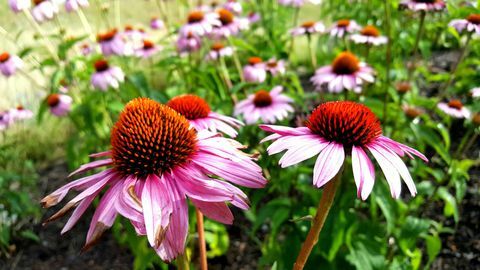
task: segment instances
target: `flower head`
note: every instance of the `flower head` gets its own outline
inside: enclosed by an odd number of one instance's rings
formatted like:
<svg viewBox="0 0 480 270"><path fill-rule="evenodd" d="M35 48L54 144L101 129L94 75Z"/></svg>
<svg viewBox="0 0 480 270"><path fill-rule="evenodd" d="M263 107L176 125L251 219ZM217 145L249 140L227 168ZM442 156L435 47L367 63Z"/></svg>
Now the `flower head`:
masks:
<svg viewBox="0 0 480 270"><path fill-rule="evenodd" d="M403 0L399 5L400 8L409 9L413 11L438 11L443 10L446 6L445 2L442 0Z"/></svg>
<svg viewBox="0 0 480 270"><path fill-rule="evenodd" d="M20 105L15 108L9 110L9 114L13 121L21 120L26 120L32 118L34 114L33 113L32 111L27 109Z"/></svg>
<svg viewBox="0 0 480 270"><path fill-rule="evenodd" d="M67 95L53 93L55 94L51 94L47 97L46 102L52 114L59 117L67 115L70 112L72 103L73 101L71 97Z"/></svg>
<svg viewBox="0 0 480 270"><path fill-rule="evenodd" d="M265 81L266 77L266 69L265 64L261 58L259 57L251 57L248 59L248 63L247 65L243 67L243 73L245 80L245 81L255 83L261 83Z"/></svg>
<svg viewBox="0 0 480 270"><path fill-rule="evenodd" d="M191 32L184 36L182 34L178 39L176 44L178 52L182 54L189 53L197 51L201 48L202 45L202 41L200 37Z"/></svg>
<svg viewBox="0 0 480 270"><path fill-rule="evenodd" d="M284 60L277 60L274 58L270 58L265 64L265 69L273 76L281 75L285 74L286 70L286 64Z"/></svg>
<svg viewBox="0 0 480 270"><path fill-rule="evenodd" d="M176 96L170 100L167 105L185 117L195 129L199 131L204 130L208 130L212 132L216 132L219 131L224 133L233 138L237 136L237 129L244 124L243 123L231 117L225 116L212 111L211 110L209 105L205 100L198 96L190 94Z"/></svg>
<svg viewBox="0 0 480 270"><path fill-rule="evenodd" d="M224 3L223 8L227 10L228 10L236 15L240 15L242 13L243 7L242 9L242 5L239 1L233 0L228 0Z"/></svg>
<svg viewBox="0 0 480 270"><path fill-rule="evenodd" d="M244 100L239 102L235 107L235 115L242 115L247 124L254 124L260 120L264 123L274 123L282 120L286 118L288 114L294 111L292 106L293 100L282 93L284 87L276 86L269 92L265 90L259 90L254 94L250 95Z"/></svg>
<svg viewBox="0 0 480 270"><path fill-rule="evenodd" d="M187 23L182 26L180 30L180 34L184 36L191 34L201 37L211 32L214 26L220 26L221 24L218 13L212 12L206 12L198 10L189 13L187 20Z"/></svg>
<svg viewBox="0 0 480 270"><path fill-rule="evenodd" d="M6 130L12 123L13 125L14 120L11 115L10 112L11 111L0 111L0 131Z"/></svg>
<svg viewBox="0 0 480 270"><path fill-rule="evenodd" d="M231 224L234 220L226 202L243 209L248 209L248 199L244 193L229 182L248 187L259 188L265 185L266 181L261 172L261 168L253 162L252 158L239 150L241 146L238 142L205 131L195 132L185 118L169 107L146 98L137 98L127 104L113 128L111 136L111 150L93 155L102 158L79 167L72 175L105 166L109 167L102 172L73 181L53 192L42 200L43 207L50 207L59 203L70 190L82 191L46 222L60 218L70 210L75 209L61 232L64 233L72 228L96 197L101 197L92 219L87 235L85 248L90 248L111 225L119 214L129 219L139 235L146 235L149 243L163 260L170 261L184 252L185 244L188 232L188 212L187 197L205 215L222 223ZM101 195L102 190L107 190Z"/></svg>
<svg viewBox="0 0 480 270"><path fill-rule="evenodd" d="M437 104L437 106L440 110L446 114L455 118L470 118L471 113L469 109L465 107L461 101L457 99L453 99L448 102L449 103L443 102L441 102Z"/></svg>
<svg viewBox="0 0 480 270"><path fill-rule="evenodd" d="M381 36L379 31L376 27L372 25L368 25L361 30L360 33L351 35L351 39L356 43L367 44L376 46L387 43L388 39L386 37L382 36Z"/></svg>
<svg viewBox="0 0 480 270"><path fill-rule="evenodd" d="M23 62L18 56L14 55L10 55L9 53L5 52L1 54L0 55L0 71L4 76L9 77L15 74L17 70L22 68L23 66Z"/></svg>
<svg viewBox="0 0 480 270"><path fill-rule="evenodd" d="M34 5L31 11L32 15L37 22L40 23L53 19L54 17L59 11L57 4L52 1L48 0L35 0L33 1Z"/></svg>
<svg viewBox="0 0 480 270"><path fill-rule="evenodd" d="M147 58L151 57L157 53L162 49L162 47L157 45L152 41L147 39L144 39L142 43L143 43L141 47L136 50L136 54L138 57Z"/></svg>
<svg viewBox="0 0 480 270"><path fill-rule="evenodd" d="M291 35L294 36L307 35L311 35L317 33L321 33L325 31L325 26L320 22L311 21L307 21L303 23L298 27L294 28L290 30Z"/></svg>
<svg viewBox="0 0 480 270"><path fill-rule="evenodd" d="M339 171L344 164L346 152L351 154L354 178L357 188L357 195L364 200L368 197L373 188L375 177L374 167L366 152L367 149L378 162L390 187L392 197L399 198L401 190L401 177L404 181L413 197L417 193L416 188L408 170L401 158L406 154L411 158L415 155L426 161L426 157L414 149L383 136L379 120L369 108L361 104L348 101L336 101L321 104L313 111L307 122L307 127L292 128L280 126L262 125L261 128L274 134L267 137L263 141L276 140L266 149L270 155L288 150L279 162L282 167L290 166L318 155L314 168L313 183L316 187L321 187L331 180Z"/></svg>
<svg viewBox="0 0 480 270"><path fill-rule="evenodd" d="M114 66L110 66L108 62L103 59L99 59L94 64L95 72L91 78L91 83L94 88L104 91L108 90L110 88L118 89L119 85L124 81L124 74L122 70L118 67Z"/></svg>
<svg viewBox="0 0 480 270"><path fill-rule="evenodd" d="M89 6L89 1L87 0L66 0L65 3L65 8L67 12L77 11L80 8L85 8Z"/></svg>
<svg viewBox="0 0 480 270"><path fill-rule="evenodd" d="M206 57L209 60L217 60L222 57L231 56L233 55L233 48L229 46L225 46L223 43L219 42L214 42L216 43L213 43Z"/></svg>
<svg viewBox="0 0 480 270"><path fill-rule="evenodd" d="M452 20L449 24L449 26L453 27L460 33L464 32L474 33L478 35L480 34L480 14L471 14L464 19L456 19Z"/></svg>
<svg viewBox="0 0 480 270"><path fill-rule="evenodd" d="M333 37L343 38L346 34L349 34L360 30L361 29L359 25L353 20L345 19L341 19L336 22L330 29L330 35Z"/></svg>
<svg viewBox="0 0 480 270"><path fill-rule="evenodd" d="M480 87L478 87L471 89L470 92L471 93L472 97L476 98L480 97Z"/></svg>
<svg viewBox="0 0 480 270"><path fill-rule="evenodd" d="M240 18L235 16L230 10L223 8L217 10L218 17L220 24L213 26L212 31L208 34L212 37L216 39L226 38L227 37L237 35L240 31L249 28L249 22L247 18Z"/></svg>
<svg viewBox="0 0 480 270"><path fill-rule="evenodd" d="M160 30L165 28L165 25L163 21L157 17L152 17L150 21L150 27L155 30Z"/></svg>
<svg viewBox="0 0 480 270"><path fill-rule="evenodd" d="M30 8L31 6L31 0L8 0L9 7L12 8L10 9L16 13L17 13Z"/></svg>
<svg viewBox="0 0 480 270"><path fill-rule="evenodd" d="M334 60L331 65L322 67L316 70L315 74L311 79L317 90L321 90L323 85L327 84L328 91L335 93L338 93L345 89L354 91L358 93L361 92L361 85L365 82L374 82L373 70L364 63L359 61L359 59L353 54L349 52L341 52Z"/></svg>
<svg viewBox="0 0 480 270"><path fill-rule="evenodd" d="M118 55L129 55L133 54L134 49L132 44L128 42L125 36L124 36L115 29L111 30L97 35L97 40L100 45L103 56Z"/></svg>

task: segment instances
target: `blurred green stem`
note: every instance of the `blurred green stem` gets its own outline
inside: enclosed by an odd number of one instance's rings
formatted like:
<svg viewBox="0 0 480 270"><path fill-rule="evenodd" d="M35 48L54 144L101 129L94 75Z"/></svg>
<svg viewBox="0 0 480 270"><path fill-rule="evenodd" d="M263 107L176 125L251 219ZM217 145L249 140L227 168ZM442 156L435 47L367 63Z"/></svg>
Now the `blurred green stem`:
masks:
<svg viewBox="0 0 480 270"><path fill-rule="evenodd" d="M320 202L317 209L317 212L313 220L313 223L305 241L302 246L301 250L293 267L294 270L299 270L303 269L314 246L318 242L318 238L335 198L336 191L340 183L343 171L343 164L342 167L334 178L329 181L325 186Z"/></svg>
<svg viewBox="0 0 480 270"><path fill-rule="evenodd" d="M51 41L47 38L43 32L43 31L40 26L36 21L28 10L24 9L23 8L23 13L26 17L27 19L32 25L35 29L37 33L41 38L44 42L48 52L50 53L54 60L58 62L60 60L57 54L55 53L54 46Z"/></svg>
<svg viewBox="0 0 480 270"><path fill-rule="evenodd" d="M312 42L312 38L310 34L307 34L308 43L310 58L312 66L312 67L315 71L317 64L317 60L316 53L314 47L314 42Z"/></svg>
<svg viewBox="0 0 480 270"><path fill-rule="evenodd" d="M472 33L468 33L467 39L464 46L460 52L460 54L451 72L449 79L443 88L440 94L440 98L442 98L446 97L446 94L454 79L458 70L458 68L460 64L463 60L467 51L470 42L472 37Z"/></svg>
<svg viewBox="0 0 480 270"><path fill-rule="evenodd" d="M383 123L387 123L388 103L388 89L390 86L390 67L392 59L392 46L391 29L390 6L390 2L385 0L385 35L387 38L387 47L385 53L385 81L383 97Z"/></svg>
<svg viewBox="0 0 480 270"><path fill-rule="evenodd" d="M419 45L420 40L423 33L424 27L425 22L426 12L422 10L420 14L420 20L418 29L414 45L414 47L412 51L412 63L408 68L408 81L410 81L412 77L413 73L415 69L417 58L417 52ZM386 1L386 6L389 6L388 1Z"/></svg>
<svg viewBox="0 0 480 270"><path fill-rule="evenodd" d="M94 34L91 26L82 9L80 7L77 11L77 13L83 26L91 41L95 42L95 36Z"/></svg>
<svg viewBox="0 0 480 270"><path fill-rule="evenodd" d="M177 264L177 269L180 270L189 270L189 264L188 259L186 254L180 254L177 258L176 260Z"/></svg>
<svg viewBox="0 0 480 270"><path fill-rule="evenodd" d="M241 82L244 82L244 78L242 69L241 64L239 60L238 55L236 51L236 47L234 45L232 39L231 41L231 37L228 37L228 42L230 47L231 46L233 50L232 58L233 56L234 63L239 74L239 75Z"/></svg>

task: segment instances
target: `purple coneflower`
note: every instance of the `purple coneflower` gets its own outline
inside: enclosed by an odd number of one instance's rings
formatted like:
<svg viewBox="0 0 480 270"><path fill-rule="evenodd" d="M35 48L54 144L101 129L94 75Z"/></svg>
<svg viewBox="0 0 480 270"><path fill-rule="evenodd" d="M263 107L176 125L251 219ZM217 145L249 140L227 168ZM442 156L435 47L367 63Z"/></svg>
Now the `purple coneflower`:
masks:
<svg viewBox="0 0 480 270"><path fill-rule="evenodd" d="M407 105L403 105L402 108L403 111L406 116L411 119L414 119L420 116L426 112L423 109L415 107L416 106Z"/></svg>
<svg viewBox="0 0 480 270"><path fill-rule="evenodd" d="M240 15L241 14L243 10L242 5L240 2L241 1L232 0L228 0L224 3L223 8L227 10L228 10L236 15Z"/></svg>
<svg viewBox="0 0 480 270"><path fill-rule="evenodd" d="M34 114L33 113L32 111L24 108L24 107L20 105L15 108L10 110L9 109L9 114L14 121L21 120L26 120L32 118Z"/></svg>
<svg viewBox="0 0 480 270"><path fill-rule="evenodd" d="M264 123L268 123L272 124L278 121L285 119L289 113L293 112L294 110L290 103L293 103L293 100L287 96L282 94L283 88L282 86L275 86L270 92L263 90L259 90L254 94L250 95L244 100L239 102L235 107L234 115L242 115L248 125L256 123L260 120Z"/></svg>
<svg viewBox="0 0 480 270"><path fill-rule="evenodd" d="M361 92L361 86L365 81L370 83L374 81L373 70L364 63L359 61L355 55L349 52L341 52L334 60L331 65L322 67L316 70L315 74L311 79L317 90L321 90L322 86L326 84L329 92L338 93L345 89L353 91L357 93Z"/></svg>
<svg viewBox="0 0 480 270"><path fill-rule="evenodd" d="M136 50L136 55L139 56L137 57L148 58L154 55L159 52L162 48L162 47L157 45L151 41L146 39L144 39L143 42L143 46L140 48Z"/></svg>
<svg viewBox="0 0 480 270"><path fill-rule="evenodd" d="M274 58L270 58L265 64L265 69L273 76L281 75L285 74L286 70L286 64L284 60L277 60Z"/></svg>
<svg viewBox="0 0 480 270"><path fill-rule="evenodd" d="M73 101L71 97L67 95L53 93L55 94L51 94L47 97L46 102L50 109L50 111L53 115L61 117L66 115L70 112L72 103Z"/></svg>
<svg viewBox="0 0 480 270"><path fill-rule="evenodd" d="M345 19L341 19L336 22L334 26L330 28L330 35L333 37L343 38L346 34L350 34L354 32L358 31L362 28L353 20Z"/></svg>
<svg viewBox="0 0 480 270"><path fill-rule="evenodd" d="M290 30L291 35L294 36L306 35L310 35L318 33L323 33L325 30L325 26L320 22L311 21L307 21L302 24L298 27L296 27Z"/></svg>
<svg viewBox="0 0 480 270"><path fill-rule="evenodd" d="M181 54L189 53L197 51L202 47L202 41L200 37L190 32L186 35L180 35L178 38L176 43L177 51Z"/></svg>
<svg viewBox="0 0 480 270"><path fill-rule="evenodd" d="M186 118L167 106L146 98L137 98L127 104L111 132L111 150L91 156L104 158L84 165L70 175L73 175L101 167L110 166L104 171L73 181L53 192L42 200L43 207L50 207L59 203L70 190L82 191L60 210L45 222L55 220L63 216L70 210L74 210L62 231L63 234L72 228L96 197L101 197L90 224L84 249L90 248L113 223L118 214L128 218L139 235L146 235L150 244L164 261L170 261L184 252L188 229L188 211L187 198L206 216L223 223L230 224L234 221L227 202L242 209L248 209L248 199L244 192L230 183L252 188L262 188L266 183L261 168L253 162L252 158L238 149L244 147L236 141L222 137L204 130L199 132L192 129Z"/></svg>
<svg viewBox="0 0 480 270"><path fill-rule="evenodd" d="M247 17L249 21L250 24L253 24L257 22L261 19L261 17L260 13L256 12L250 12Z"/></svg>
<svg viewBox="0 0 480 270"><path fill-rule="evenodd" d="M15 74L17 70L23 67L23 62L18 56L14 55L10 55L9 53L5 52L1 54L0 55L0 71L4 76L9 77Z"/></svg>
<svg viewBox="0 0 480 270"><path fill-rule="evenodd" d="M87 0L66 0L65 3L65 8L67 12L72 12L76 11L80 8L85 8L89 6L89 1Z"/></svg>
<svg viewBox="0 0 480 270"><path fill-rule="evenodd" d="M368 25L361 30L360 33L352 35L351 38L355 43L372 45L376 46L380 45L385 44L389 41L388 40L385 36L381 36L379 31L376 27L372 25Z"/></svg>
<svg viewBox="0 0 480 270"><path fill-rule="evenodd" d="M53 19L54 17L59 11L57 4L52 1L48 0L35 0L33 1L34 5L32 9L31 8L31 13L35 20L39 23L41 23L45 21Z"/></svg>
<svg viewBox="0 0 480 270"><path fill-rule="evenodd" d="M100 45L103 56L118 55L129 55L133 54L133 45L128 42L125 37L120 34L115 28L107 32L98 34L97 39Z"/></svg>
<svg viewBox="0 0 480 270"><path fill-rule="evenodd" d="M157 17L153 17L150 21L150 27L155 30L161 30L165 28L165 25L163 21Z"/></svg>
<svg viewBox="0 0 480 270"><path fill-rule="evenodd" d="M263 63L263 60L259 57L251 57L248 59L248 63L243 69L243 75L246 82L259 83L261 83L265 81L266 77L266 70L265 63Z"/></svg>
<svg viewBox="0 0 480 270"><path fill-rule="evenodd" d="M12 123L13 125L13 119L11 116L9 111L0 111L0 131L6 130Z"/></svg>
<svg viewBox="0 0 480 270"><path fill-rule="evenodd" d="M16 13L17 13L30 8L32 3L31 0L8 0L9 7L12 8L10 9Z"/></svg>
<svg viewBox="0 0 480 270"><path fill-rule="evenodd" d="M190 34L190 33L195 35L201 37L211 32L214 26L220 26L221 24L219 19L219 15L215 12L205 12L198 10L197 11L193 11L189 14L187 19L187 23L181 27L180 32L181 36L186 36Z"/></svg>
<svg viewBox="0 0 480 270"><path fill-rule="evenodd" d="M233 138L237 136L237 129L244 124L241 121L212 111L211 110L208 104L205 100L198 96L190 94L176 96L170 100L167 105L185 117L195 129L199 131L203 130L207 130L211 132L221 132Z"/></svg>
<svg viewBox="0 0 480 270"><path fill-rule="evenodd" d="M399 7L402 8L409 9L415 11L438 11L443 10L446 6L445 2L442 0L402 0L404 1L400 2Z"/></svg>
<svg viewBox="0 0 480 270"><path fill-rule="evenodd" d="M464 31L471 33L474 33L478 35L480 34L480 14L471 14L465 19L456 19L452 20L449 24L449 26L454 27L457 31L457 32L461 33Z"/></svg>
<svg viewBox="0 0 480 270"><path fill-rule="evenodd" d="M211 47L211 48L206 57L206 59L211 60L217 60L222 57L231 56L233 55L233 51L234 49L232 47L223 45L221 42L215 42Z"/></svg>
<svg viewBox="0 0 480 270"><path fill-rule="evenodd" d="M235 15L227 9L221 8L216 11L218 15L219 21L222 22L218 25L213 26L212 31L208 34L212 37L216 39L227 38L227 37L236 35L242 30L246 30L249 26L249 22L247 18L241 18L235 17Z"/></svg>
<svg viewBox="0 0 480 270"><path fill-rule="evenodd" d="M94 88L104 91L107 91L109 88L118 89L120 84L124 81L124 74L122 70L118 67L114 66L110 67L109 63L105 60L101 59L102 60L98 60L94 63L95 71L91 78L91 83Z"/></svg>
<svg viewBox="0 0 480 270"><path fill-rule="evenodd" d="M437 106L440 110L446 114L455 118L470 118L471 114L471 111L463 105L463 104L460 100L456 99L451 99L448 103L444 102L440 102Z"/></svg>
<svg viewBox="0 0 480 270"><path fill-rule="evenodd" d="M382 135L382 129L379 121L373 112L364 105L348 101L336 101L321 104L313 111L307 122L305 127L292 128L282 126L260 125L263 130L276 133L267 137L262 141L276 140L266 150L271 155L288 150L279 162L282 168L293 165L318 155L313 172L313 184L317 187L321 187L330 181L339 171L344 163L346 153L351 153L354 179L357 187L357 196L363 200L367 199L374 186L375 174L374 166L367 155L366 150L370 152L379 164L390 187L392 197L399 198L401 191L401 178L404 180L412 196L416 194L417 190L408 170L401 158L406 154L411 158L415 155L428 162L424 155L409 147Z"/></svg>

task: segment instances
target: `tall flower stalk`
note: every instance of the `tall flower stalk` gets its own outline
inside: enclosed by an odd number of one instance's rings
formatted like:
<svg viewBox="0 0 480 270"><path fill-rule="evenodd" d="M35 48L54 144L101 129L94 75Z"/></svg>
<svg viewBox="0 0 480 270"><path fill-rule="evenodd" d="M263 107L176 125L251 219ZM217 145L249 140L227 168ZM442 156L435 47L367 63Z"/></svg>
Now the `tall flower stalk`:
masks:
<svg viewBox="0 0 480 270"><path fill-rule="evenodd" d="M200 269L203 270L207 270L208 268L207 262L206 247L205 237L204 230L204 221L203 214L196 208L197 229L198 235L198 240L200 259Z"/></svg>
<svg viewBox="0 0 480 270"><path fill-rule="evenodd" d="M57 54L55 53L54 46L52 43L45 35L39 24L38 24L30 13L27 9L23 9L23 13L27 19L31 24L34 28L37 33L41 38L44 42L47 50L51 55L54 60L58 62L59 58Z"/></svg>
<svg viewBox="0 0 480 270"><path fill-rule="evenodd" d="M417 53L419 45L420 40L423 34L425 22L426 13L423 9L420 13L420 20L418 29L412 53L413 61L411 62L415 63L417 59ZM408 69L408 81L410 81L412 77L413 73L415 69L415 65L413 63ZM385 5L388 6L388 0Z"/></svg>
<svg viewBox="0 0 480 270"><path fill-rule="evenodd" d="M392 46L391 31L391 24L390 3L387 1L385 1L385 34L387 38L387 42L385 60L386 60L385 67L385 79L384 90L383 119L383 123L386 123L387 119L389 95L388 91L390 86L390 80L391 58L391 50Z"/></svg>

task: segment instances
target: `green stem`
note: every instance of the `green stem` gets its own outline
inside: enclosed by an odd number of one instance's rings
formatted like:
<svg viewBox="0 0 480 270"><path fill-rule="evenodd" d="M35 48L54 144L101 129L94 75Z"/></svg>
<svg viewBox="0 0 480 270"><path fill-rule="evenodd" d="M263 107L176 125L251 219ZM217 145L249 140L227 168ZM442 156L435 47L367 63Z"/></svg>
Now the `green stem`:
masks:
<svg viewBox="0 0 480 270"><path fill-rule="evenodd" d="M411 80L417 59L417 52L419 45L420 40L423 33L425 21L426 13L425 11L421 11L420 16L419 28L418 29L412 53L413 57L412 65L408 68L408 81L410 81Z"/></svg>
<svg viewBox="0 0 480 270"><path fill-rule="evenodd" d="M314 43L312 41L311 35L309 34L307 34L308 43L310 58L312 66L312 67L315 71L317 64L317 59L314 47Z"/></svg>
<svg viewBox="0 0 480 270"><path fill-rule="evenodd" d="M179 270L188 270L190 269L189 264L189 262L186 254L179 254L176 260L177 268Z"/></svg>
<svg viewBox="0 0 480 270"><path fill-rule="evenodd" d="M50 40L46 37L43 31L40 26L33 17L28 10L24 9L23 12L27 19L32 25L35 29L37 33L41 38L44 42L48 52L50 53L54 60L58 62L60 60L57 54L55 53L54 46Z"/></svg>
<svg viewBox="0 0 480 270"><path fill-rule="evenodd" d="M82 9L80 7L77 12L78 15L83 26L91 41L95 42L95 36L93 32L92 28Z"/></svg>
<svg viewBox="0 0 480 270"><path fill-rule="evenodd" d="M451 85L455 77L461 62L462 62L465 56L470 42L472 37L472 33L468 34L466 42L460 53L460 54L451 72L449 79L443 88L442 92L441 93L441 98L444 98L446 95L448 89Z"/></svg>
<svg viewBox="0 0 480 270"><path fill-rule="evenodd" d="M386 123L387 119L388 111L389 93L388 92L390 85L390 79L391 57L391 49L392 47L391 30L390 1L385 1L385 34L387 38L387 42L385 59L386 63L385 68L385 81L384 85L383 118L383 123Z"/></svg>
<svg viewBox="0 0 480 270"><path fill-rule="evenodd" d="M234 62L236 68L240 78L241 82L242 82L246 81L244 79L243 72L240 61L239 60L238 55L236 51L236 48L233 43L230 37L228 37L228 42L230 47L231 46L233 50L233 54L232 55Z"/></svg>

